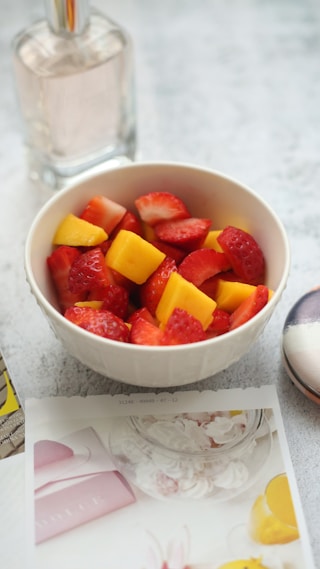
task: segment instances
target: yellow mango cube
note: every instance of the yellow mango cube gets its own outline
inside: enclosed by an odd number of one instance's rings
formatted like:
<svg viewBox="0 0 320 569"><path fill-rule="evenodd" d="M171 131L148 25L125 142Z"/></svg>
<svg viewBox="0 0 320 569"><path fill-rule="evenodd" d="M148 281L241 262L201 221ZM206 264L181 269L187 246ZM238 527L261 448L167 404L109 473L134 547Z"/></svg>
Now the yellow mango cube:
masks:
<svg viewBox="0 0 320 569"><path fill-rule="evenodd" d="M176 272L172 272L168 280L156 310L156 316L163 328L175 308L182 308L200 321L205 331L213 319L213 313L216 307L216 302L209 297L190 282L185 279Z"/></svg>
<svg viewBox="0 0 320 569"><path fill-rule="evenodd" d="M142 222L143 236L146 241L150 242L156 239L155 229L145 222Z"/></svg>
<svg viewBox="0 0 320 569"><path fill-rule="evenodd" d="M217 240L218 237L222 230L210 230L207 235L203 244L204 249L205 248L210 248L215 250L218 252L223 252L223 250L219 244Z"/></svg>
<svg viewBox="0 0 320 569"><path fill-rule="evenodd" d="M241 303L243 301L252 294L256 287L252 285L239 282L229 281L225 281L219 278L215 299L219 308L224 310L230 313L234 311Z"/></svg>
<svg viewBox="0 0 320 569"><path fill-rule="evenodd" d="M108 235L102 228L97 226L70 213L63 219L59 225L53 238L53 244L56 245L83 246L93 246L98 245L107 239L108 239Z"/></svg>
<svg viewBox="0 0 320 569"><path fill-rule="evenodd" d="M158 267L165 258L165 254L160 251L155 247L140 236L130 231L124 230L120 230L106 254L106 263L108 267L115 270L124 276L137 284L143 284L148 278Z"/></svg>
<svg viewBox="0 0 320 569"><path fill-rule="evenodd" d="M93 309L97 309L97 310L102 308L103 302L102 300L93 300L89 301L80 301L75 303L75 306L80 307L89 307Z"/></svg>

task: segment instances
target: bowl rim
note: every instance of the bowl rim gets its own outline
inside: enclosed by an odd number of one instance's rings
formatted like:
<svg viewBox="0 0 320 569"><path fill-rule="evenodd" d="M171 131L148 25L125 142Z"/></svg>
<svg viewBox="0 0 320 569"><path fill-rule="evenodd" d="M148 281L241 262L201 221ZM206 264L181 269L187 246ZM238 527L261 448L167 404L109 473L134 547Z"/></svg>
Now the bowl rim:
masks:
<svg viewBox="0 0 320 569"><path fill-rule="evenodd" d="M247 185L228 175L218 170L185 162L168 161L162 160L160 161L149 161L135 162L109 168L94 175L86 175L76 182L65 187L49 198L36 214L29 228L25 242L24 261L25 274L32 293L35 297L39 305L51 319L59 322L71 333L83 336L92 339L94 337L98 344L124 347L134 352L145 351L152 353L156 351L162 352L171 351L195 350L202 346L217 345L225 341L226 337L235 339L249 328L259 319L263 318L265 313L273 310L278 303L287 283L290 269L291 259L289 240L282 222L276 213L267 202ZM33 274L31 267L31 248L34 234L39 222L53 205L75 188L85 184L90 180L98 179L117 170L138 169L142 168L155 169L161 167L165 167L186 170L199 171L212 175L236 185L247 192L265 208L276 223L281 234L286 254L281 278L268 303L259 313L238 328L221 335L198 342L167 346L139 345L126 342L121 342L93 334L69 321L49 302L40 289Z"/></svg>

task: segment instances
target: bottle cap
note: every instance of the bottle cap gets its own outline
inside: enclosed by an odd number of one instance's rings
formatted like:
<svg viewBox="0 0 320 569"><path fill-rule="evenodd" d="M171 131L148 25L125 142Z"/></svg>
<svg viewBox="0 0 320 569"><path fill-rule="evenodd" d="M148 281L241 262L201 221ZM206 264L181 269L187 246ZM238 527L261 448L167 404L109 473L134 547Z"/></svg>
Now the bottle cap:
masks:
<svg viewBox="0 0 320 569"><path fill-rule="evenodd" d="M78 35L82 33L87 25L89 20L89 5L88 0L46 0L46 7L48 22L53 31L58 34L67 34Z"/></svg>
<svg viewBox="0 0 320 569"><path fill-rule="evenodd" d="M303 295L294 305L287 316L284 324L282 345L284 366L290 378L297 387L309 398L320 405L320 286Z"/></svg>

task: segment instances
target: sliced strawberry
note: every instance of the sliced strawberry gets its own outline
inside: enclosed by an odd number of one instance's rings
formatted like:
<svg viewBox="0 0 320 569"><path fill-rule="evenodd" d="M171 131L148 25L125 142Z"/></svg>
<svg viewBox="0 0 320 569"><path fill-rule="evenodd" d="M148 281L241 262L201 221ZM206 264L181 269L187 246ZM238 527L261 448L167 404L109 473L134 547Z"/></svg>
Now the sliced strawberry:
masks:
<svg viewBox="0 0 320 569"><path fill-rule="evenodd" d="M108 239L97 245L91 246L78 247L79 250L83 253L90 250L94 249L97 247L99 247L104 255L106 254L112 243L112 239Z"/></svg>
<svg viewBox="0 0 320 569"><path fill-rule="evenodd" d="M230 325L230 314L222 309L216 308L213 314L213 319L206 331L208 337L215 337L219 335L223 334L229 331Z"/></svg>
<svg viewBox="0 0 320 569"><path fill-rule="evenodd" d="M181 199L169 192L151 192L137 198L135 201L135 205L142 220L152 226L162 221L182 219L190 217L190 214L185 204Z"/></svg>
<svg viewBox="0 0 320 569"><path fill-rule="evenodd" d="M137 287L136 283L135 283L117 271L109 268L111 279L113 283L118 285L126 289L127 289L130 295Z"/></svg>
<svg viewBox="0 0 320 569"><path fill-rule="evenodd" d="M126 212L120 222L119 222L111 233L112 240L120 230L123 229L127 230L142 236L143 232L141 220L133 213L130 211L126 211Z"/></svg>
<svg viewBox="0 0 320 569"><path fill-rule="evenodd" d="M115 284L108 284L107 286L91 290L88 296L88 300L102 300L103 302L102 309L111 311L119 317L125 319L127 314L129 301L129 296L128 292L125 288Z"/></svg>
<svg viewBox="0 0 320 569"><path fill-rule="evenodd" d="M137 309L132 312L127 320L128 324L133 324L133 322L139 318L146 320L150 323L157 326L157 322L150 312L146 307L142 307Z"/></svg>
<svg viewBox="0 0 320 569"><path fill-rule="evenodd" d="M214 300L215 300L217 291L218 282L221 277L221 275L217 274L204 281L198 288L208 296Z"/></svg>
<svg viewBox="0 0 320 569"><path fill-rule="evenodd" d="M164 331L162 342L163 345L175 345L198 342L206 339L206 335L199 320L183 309L175 308L172 313L167 322Z"/></svg>
<svg viewBox="0 0 320 569"><path fill-rule="evenodd" d="M242 282L242 279L236 275L233 271L228 271L216 274L203 282L199 287L200 290L206 294L211 298L215 300L216 299L218 283L220 279L227 281Z"/></svg>
<svg viewBox="0 0 320 569"><path fill-rule="evenodd" d="M107 310L94 309L89 307L79 307L75 306L73 307L69 307L64 314L66 318L78 326L92 333L103 337L122 342L127 342L129 338L129 328L121 319L111 312Z"/></svg>
<svg viewBox="0 0 320 569"><path fill-rule="evenodd" d="M185 250L190 251L200 247L204 240L208 232L211 225L211 220L203 218L188 218L180 220L164 222L160 223L155 226L155 231L157 239L182 248Z"/></svg>
<svg viewBox="0 0 320 569"><path fill-rule="evenodd" d="M103 241L100 245L99 243L99 248L100 248L104 256L105 256L110 247L112 243L112 241L111 239L107 239L109 240Z"/></svg>
<svg viewBox="0 0 320 569"><path fill-rule="evenodd" d="M145 345L150 345L157 346L162 345L163 331L153 324L143 318L138 318L133 321L130 332L130 342L134 344Z"/></svg>
<svg viewBox="0 0 320 569"><path fill-rule="evenodd" d="M254 316L267 304L269 296L269 292L268 288L264 285L257 285L257 286L253 293L239 305L237 309L231 314L230 319L230 331L240 326L249 320Z"/></svg>
<svg viewBox="0 0 320 569"><path fill-rule="evenodd" d="M47 263L57 294L58 301L63 313L67 307L71 306L76 302L84 301L86 297L86 293L82 291L78 292L71 292L69 286L69 275L72 264L81 254L77 248L63 245L55 249L47 259Z"/></svg>
<svg viewBox="0 0 320 569"><path fill-rule="evenodd" d="M126 208L110 199L102 195L96 195L87 204L80 216L83 219L93 224L103 228L107 232L108 236L126 213Z"/></svg>
<svg viewBox="0 0 320 569"><path fill-rule="evenodd" d="M226 281L233 282L246 282L237 275L235 273L233 270L228 270L230 271L223 272L223 274L218 278L221 278Z"/></svg>
<svg viewBox="0 0 320 569"><path fill-rule="evenodd" d="M147 280L140 288L140 300L141 306L145 306L153 316L155 316L155 312L161 296L171 273L177 270L175 261L169 257L165 257L165 258L156 270Z"/></svg>
<svg viewBox="0 0 320 569"><path fill-rule="evenodd" d="M178 271L180 275L198 287L207 279L217 274L230 268L230 264L225 254L208 248L201 249L198 249L188 254L183 260L179 266Z"/></svg>
<svg viewBox="0 0 320 569"><path fill-rule="evenodd" d="M260 247L253 236L239 228L228 226L218 236L217 241L227 256L234 271L239 277L249 284L257 284L263 281L265 266L265 261L263 253Z"/></svg>
<svg viewBox="0 0 320 569"><path fill-rule="evenodd" d="M76 258L71 267L69 275L69 287L72 292L79 292L88 291L92 288L107 286L110 282L110 277L109 270L105 262L105 258L100 248L98 247L87 251Z"/></svg>
<svg viewBox="0 0 320 569"><path fill-rule="evenodd" d="M164 253L165 253L165 255L174 259L177 265L180 264L186 255L186 252L182 249L173 245L157 240L154 240L150 242L158 249Z"/></svg>

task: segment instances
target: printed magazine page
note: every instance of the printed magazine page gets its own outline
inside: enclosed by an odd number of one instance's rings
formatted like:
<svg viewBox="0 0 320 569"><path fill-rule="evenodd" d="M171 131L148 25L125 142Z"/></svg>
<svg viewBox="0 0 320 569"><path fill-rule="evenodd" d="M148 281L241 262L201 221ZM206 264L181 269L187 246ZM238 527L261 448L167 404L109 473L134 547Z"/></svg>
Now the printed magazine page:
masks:
<svg viewBox="0 0 320 569"><path fill-rule="evenodd" d="M275 386L258 388L197 392L183 392L152 394L33 399L26 401L26 510L28 538L28 568L37 569L173 569L314 569L309 541L286 440Z"/></svg>
<svg viewBox="0 0 320 569"><path fill-rule="evenodd" d="M13 569L21 569L25 560L24 551L25 535L23 522L25 515L25 494L24 490L25 472L24 450L25 446L25 416L16 390L2 353L0 349L0 482L1 527L0 538L1 566Z"/></svg>
<svg viewBox="0 0 320 569"><path fill-rule="evenodd" d="M24 452L25 434L25 416L9 372L7 368L6 363L0 349L0 460Z"/></svg>

